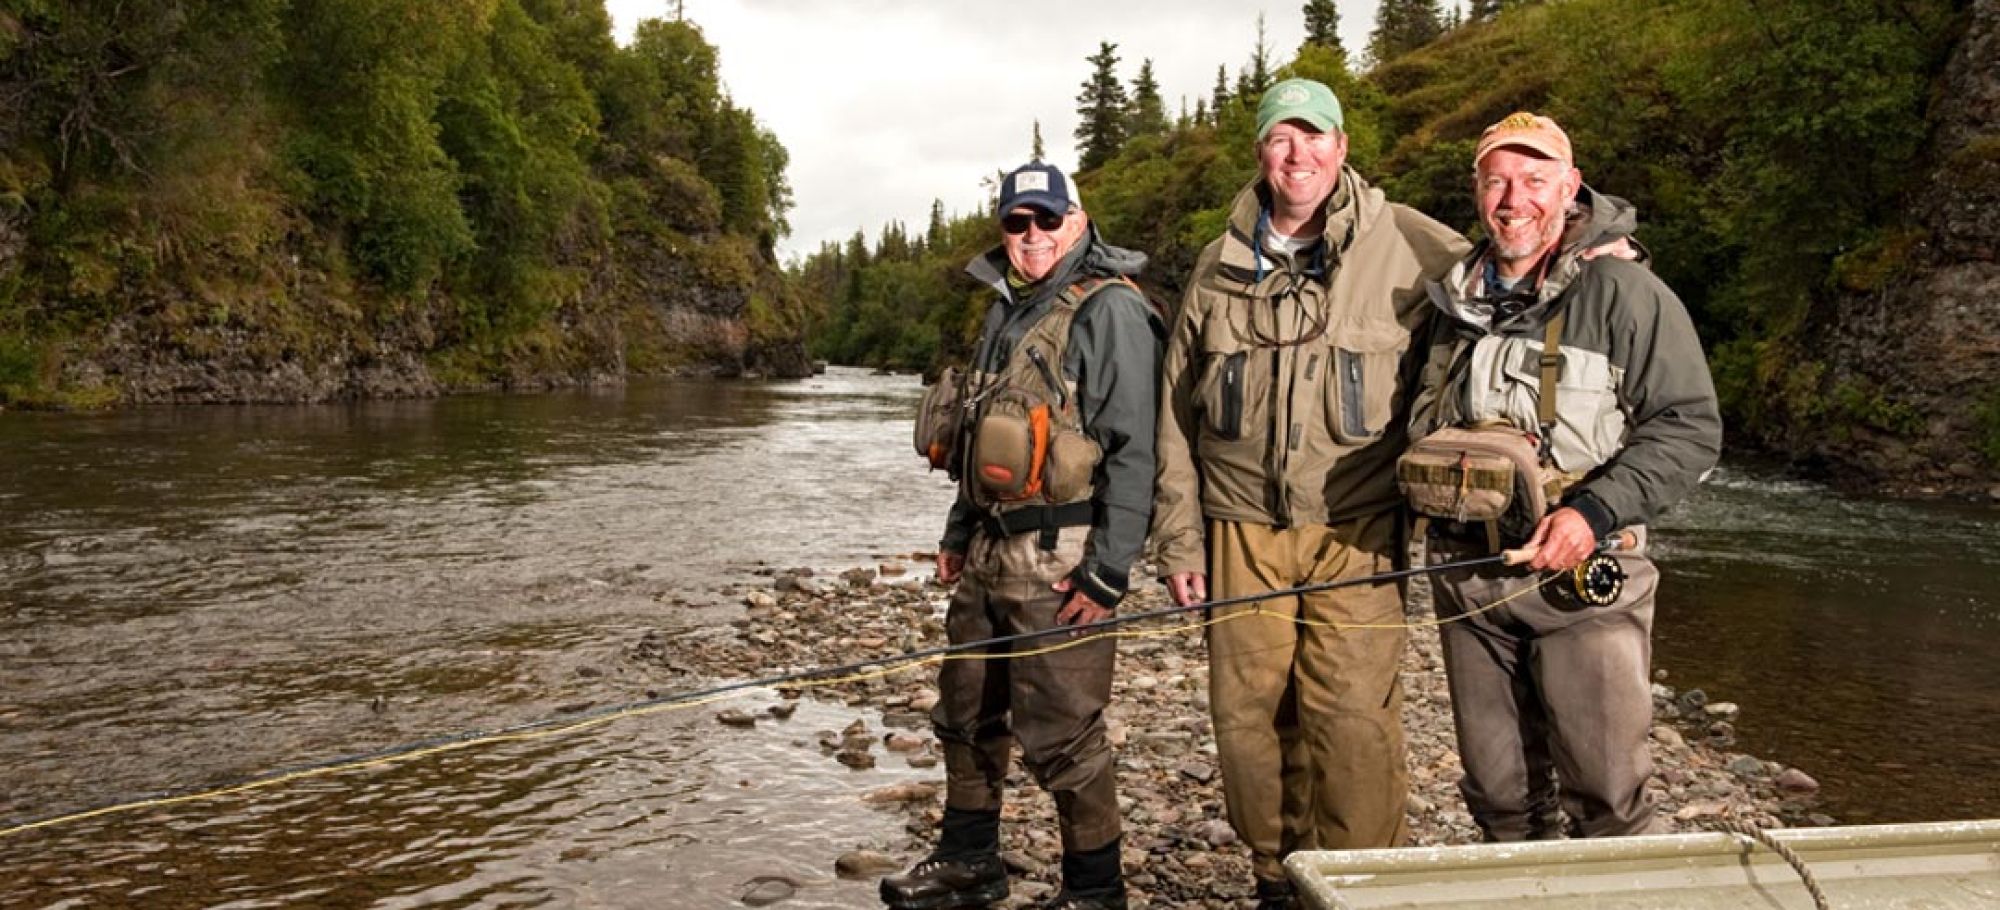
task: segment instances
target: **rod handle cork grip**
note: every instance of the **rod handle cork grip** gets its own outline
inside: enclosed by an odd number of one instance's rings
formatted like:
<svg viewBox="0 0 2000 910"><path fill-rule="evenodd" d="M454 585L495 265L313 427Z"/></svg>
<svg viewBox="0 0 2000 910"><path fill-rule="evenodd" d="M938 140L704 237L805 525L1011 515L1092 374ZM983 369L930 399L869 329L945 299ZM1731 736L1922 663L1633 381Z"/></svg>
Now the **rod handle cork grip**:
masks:
<svg viewBox="0 0 2000 910"><path fill-rule="evenodd" d="M1625 528L1601 540L1596 552L1605 553L1615 553L1636 549L1638 544L1636 533ZM1502 554L1504 564L1511 566L1522 565L1532 561L1539 552L1539 545L1529 544L1519 548L1504 550Z"/></svg>

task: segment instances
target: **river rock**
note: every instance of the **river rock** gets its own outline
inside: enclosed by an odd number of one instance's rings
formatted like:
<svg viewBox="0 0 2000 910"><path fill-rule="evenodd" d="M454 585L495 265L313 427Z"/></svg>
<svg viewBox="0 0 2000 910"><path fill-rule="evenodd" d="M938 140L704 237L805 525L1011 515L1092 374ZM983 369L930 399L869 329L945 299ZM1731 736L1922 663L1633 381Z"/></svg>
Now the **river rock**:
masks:
<svg viewBox="0 0 2000 910"><path fill-rule="evenodd" d="M1684 713L1694 714L1699 712L1708 702L1708 697L1704 690L1697 688L1687 690L1680 695L1678 701Z"/></svg>
<svg viewBox="0 0 2000 910"><path fill-rule="evenodd" d="M799 887L799 882L788 877L767 875L754 878L745 883L745 889L739 899L744 904L751 907L760 907L772 905L789 899L795 895Z"/></svg>
<svg viewBox="0 0 2000 910"><path fill-rule="evenodd" d="M1012 873L1025 876L1039 874L1046 868L1046 864L1037 860L1024 851L1018 850L1009 850L1002 853L1001 858L1004 866Z"/></svg>
<svg viewBox="0 0 2000 910"><path fill-rule="evenodd" d="M797 701L787 701L772 705L767 708L767 713L778 720L788 719L796 713L798 706ZM786 693L795 697L794 693Z"/></svg>
<svg viewBox="0 0 2000 910"><path fill-rule="evenodd" d="M876 572L871 569L857 567L842 572L840 578L851 588L866 588L876 579Z"/></svg>
<svg viewBox="0 0 2000 910"><path fill-rule="evenodd" d="M836 861L835 870L838 877L845 879L867 879L902 870L902 863L885 854L869 850L854 850L841 855Z"/></svg>
<svg viewBox="0 0 2000 910"><path fill-rule="evenodd" d="M1679 732L1671 727L1663 725L1656 725L1652 729L1650 734L1653 740L1672 750L1680 750L1686 748L1685 740Z"/></svg>
<svg viewBox="0 0 2000 910"><path fill-rule="evenodd" d="M884 746L887 751L897 753L906 753L918 751L924 748L927 741L924 737L902 732L891 732L884 737Z"/></svg>
<svg viewBox="0 0 2000 910"><path fill-rule="evenodd" d="M746 595L744 599L745 605L755 609L768 609L776 606L777 602L775 597L765 591L753 591Z"/></svg>
<svg viewBox="0 0 2000 910"><path fill-rule="evenodd" d="M756 717L743 710L731 708L720 712L716 715L716 719L725 726L744 728L754 727L756 723Z"/></svg>
<svg viewBox="0 0 2000 910"><path fill-rule="evenodd" d="M939 787L936 783L912 781L892 785L872 791L861 798L863 802L873 804L887 804L930 801L936 797Z"/></svg>
<svg viewBox="0 0 2000 910"><path fill-rule="evenodd" d="M912 696L909 705L910 709L914 711L928 713L935 707L939 700L938 692L926 689L920 691Z"/></svg>
<svg viewBox="0 0 2000 910"><path fill-rule="evenodd" d="M1796 768L1787 768L1777 776L1774 783L1780 790L1793 793L1808 793L1815 792L1820 788L1816 780L1804 772Z"/></svg>
<svg viewBox="0 0 2000 910"><path fill-rule="evenodd" d="M1215 767L1206 763L1192 760L1181 763L1177 770L1179 774L1198 783L1206 784L1215 777Z"/></svg>
<svg viewBox="0 0 2000 910"><path fill-rule="evenodd" d="M1744 755L1732 757L1725 766L1728 771L1740 777L1751 778L1762 777L1765 773L1764 763L1755 757Z"/></svg>
<svg viewBox="0 0 2000 910"><path fill-rule="evenodd" d="M1208 819L1196 827L1196 836L1211 847L1218 849L1235 844L1238 840L1237 834L1227 821L1220 819Z"/></svg>
<svg viewBox="0 0 2000 910"><path fill-rule="evenodd" d="M865 770L874 768L876 764L876 758L872 753L861 751L844 751L836 752L835 757L838 762L854 770Z"/></svg>
<svg viewBox="0 0 2000 910"><path fill-rule="evenodd" d="M1736 717L1740 712L1739 706L1732 702L1719 701L1706 704L1703 708L1704 714L1710 718L1727 719Z"/></svg>
<svg viewBox="0 0 2000 910"><path fill-rule="evenodd" d="M881 564L878 569L880 576L885 577L903 576L908 570L905 564L898 562L886 562Z"/></svg>

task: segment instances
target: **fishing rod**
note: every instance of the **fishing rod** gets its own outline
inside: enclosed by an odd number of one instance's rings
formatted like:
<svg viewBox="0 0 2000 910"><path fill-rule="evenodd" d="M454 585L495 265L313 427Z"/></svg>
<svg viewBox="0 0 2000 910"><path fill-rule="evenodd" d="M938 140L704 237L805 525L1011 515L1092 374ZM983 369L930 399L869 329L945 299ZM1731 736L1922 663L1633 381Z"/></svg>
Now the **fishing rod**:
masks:
<svg viewBox="0 0 2000 910"><path fill-rule="evenodd" d="M779 688L815 680L831 685L839 676L884 667L894 673L931 660L1059 635L1071 636L1077 645L1101 631L1136 622L1366 584L1379 584L1419 576L1497 564L1524 565L1534 558L1537 548L1529 546L1486 556L1174 606L1111 617L1097 621L921 649L875 659L785 673L502 727L451 734L379 750L277 769L218 786L164 791L137 799L118 801L92 808L0 824L0 839L27 831L142 808L166 806L255 789L302 778L461 749L485 743L532 738L588 728L616 719L709 702L752 688ZM1581 592L1586 581L1584 567L1600 560L1611 568L1608 575L1600 571L1597 577L1614 578L1616 588L1621 590L1625 573L1604 553L1633 546L1629 532L1600 542L1598 552L1570 573L1572 587Z"/></svg>

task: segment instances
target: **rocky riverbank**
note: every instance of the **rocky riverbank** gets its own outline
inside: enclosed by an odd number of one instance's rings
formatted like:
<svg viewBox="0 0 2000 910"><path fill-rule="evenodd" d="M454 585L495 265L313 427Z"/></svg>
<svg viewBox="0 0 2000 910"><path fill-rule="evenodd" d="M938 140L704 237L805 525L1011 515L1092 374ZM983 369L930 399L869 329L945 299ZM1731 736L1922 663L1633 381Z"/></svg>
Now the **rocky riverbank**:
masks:
<svg viewBox="0 0 2000 910"><path fill-rule="evenodd" d="M1119 673L1107 722L1119 753L1121 803L1125 812L1124 863L1138 907L1211 908L1248 907L1248 855L1226 823L1207 701L1207 666L1198 632L1183 630L1192 620L1163 619L1132 625L1119 644ZM686 651L649 636L631 650L635 660L714 678L740 678L866 661L944 644L942 612L949 593L921 571L923 555L830 577L799 570L772 573L772 583L730 590L747 608L730 635L714 636ZM1704 829L1732 820L1768 827L1833 823L1813 810L1814 781L1803 772L1732 752L1736 707L1693 690L1681 692L1656 684L1653 741L1657 772L1653 787L1663 815L1676 830ZM880 714L840 730L815 731L830 766L868 767L891 762L936 769L935 780L857 794L857 803L904 815L907 835L885 852L863 848L825 861L847 877L872 877L901 867L928 851L942 807L942 767L925 711L935 702L935 670L927 667L813 686L809 697L835 700ZM1475 843L1478 835L1454 788L1460 776L1438 636L1429 626L1428 594L1419 586L1411 599L1412 645L1403 662L1411 784L1408 815L1416 844ZM1060 855L1052 804L1017 763L1004 816L1003 847L1017 878L1007 906L1024 906L1055 891ZM1129 614L1165 607L1163 588L1148 578L1122 609ZM746 727L765 717L723 704L715 709L715 722Z"/></svg>

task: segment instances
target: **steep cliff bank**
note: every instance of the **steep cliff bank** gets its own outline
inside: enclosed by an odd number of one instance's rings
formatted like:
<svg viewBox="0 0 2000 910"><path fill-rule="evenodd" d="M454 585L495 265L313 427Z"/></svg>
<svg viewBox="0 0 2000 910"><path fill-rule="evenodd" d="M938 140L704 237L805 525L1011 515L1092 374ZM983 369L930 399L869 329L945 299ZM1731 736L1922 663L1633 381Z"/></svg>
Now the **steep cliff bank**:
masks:
<svg viewBox="0 0 2000 910"><path fill-rule="evenodd" d="M1847 403L1863 418L1846 434L1797 431L1772 441L1783 450L1827 468L1830 474L1897 492L2000 492L2000 65L2000 0L1975 0L1963 35L1933 96L1929 173L1909 205L1907 227L1869 261L1848 269L1848 287L1808 330L1808 349L1825 351L1829 367L1819 393L1828 400Z"/></svg>

